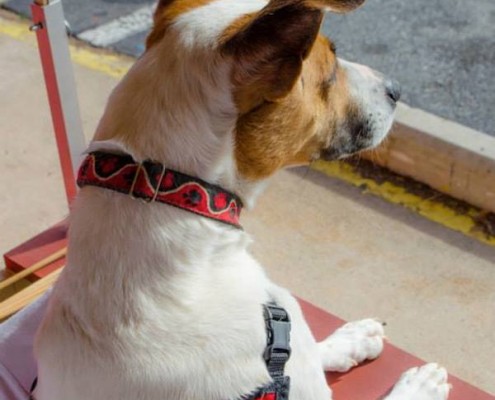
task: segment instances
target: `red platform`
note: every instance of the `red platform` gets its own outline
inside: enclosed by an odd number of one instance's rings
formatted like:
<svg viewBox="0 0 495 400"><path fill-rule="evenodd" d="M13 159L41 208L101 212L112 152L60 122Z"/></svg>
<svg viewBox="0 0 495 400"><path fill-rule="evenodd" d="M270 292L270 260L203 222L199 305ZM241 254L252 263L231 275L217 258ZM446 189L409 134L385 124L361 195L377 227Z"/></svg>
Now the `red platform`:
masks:
<svg viewBox="0 0 495 400"><path fill-rule="evenodd" d="M327 375L327 379L334 392L334 399L353 400L377 400L382 398L393 386L404 371L412 367L421 365L425 362L406 352L392 345L387 342L383 353L378 359L364 364L345 374L332 373ZM9 269L16 272L29 266L67 245L66 233L67 229L65 223L60 223L12 250L4 256ZM325 339L329 334L346 322L305 301L300 299L301 305L305 316L317 340ZM448 380L454 385L448 400L495 400L495 397L451 375ZM35 279L42 277L65 263L65 257L34 274L30 278Z"/></svg>
<svg viewBox="0 0 495 400"><path fill-rule="evenodd" d="M67 246L67 226L65 221L52 227L13 249L4 255L5 264L7 269L14 273L19 272L44 259L59 250ZM65 264L65 257L62 257L27 277L26 279L33 281L45 276Z"/></svg>
<svg viewBox="0 0 495 400"><path fill-rule="evenodd" d="M378 359L355 368L344 374L331 373L327 374L327 379L333 391L335 400L377 400L382 398L393 386L404 371L412 367L423 365L425 362L410 354L386 342L383 354ZM304 314L317 340L322 340L345 322L305 301L300 300ZM495 397L451 375L448 381L454 386L448 400L495 400Z"/></svg>

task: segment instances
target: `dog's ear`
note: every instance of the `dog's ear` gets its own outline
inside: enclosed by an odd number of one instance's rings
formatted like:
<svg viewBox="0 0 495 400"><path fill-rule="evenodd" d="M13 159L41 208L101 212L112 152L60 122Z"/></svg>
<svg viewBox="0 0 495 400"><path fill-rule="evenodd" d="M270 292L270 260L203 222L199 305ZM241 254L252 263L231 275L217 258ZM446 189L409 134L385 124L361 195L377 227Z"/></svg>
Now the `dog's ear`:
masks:
<svg viewBox="0 0 495 400"><path fill-rule="evenodd" d="M153 45L157 43L162 39L165 32L169 24L166 22L167 18L164 11L174 0L159 0L156 7L153 18L154 23L152 29L148 35L146 39L146 49L148 49Z"/></svg>
<svg viewBox="0 0 495 400"><path fill-rule="evenodd" d="M157 4L156 9L157 11L163 8L164 7L168 6L173 0L159 0Z"/></svg>
<svg viewBox="0 0 495 400"><path fill-rule="evenodd" d="M323 17L323 11L327 9L336 12L343 12L351 10L362 4L365 0L273 0L257 14L248 15L240 19L226 32L224 41L221 48L223 54L233 58L233 83L241 99L237 99L242 112L255 107L265 101L276 101L289 93L301 73L303 61L308 55L317 37Z"/></svg>

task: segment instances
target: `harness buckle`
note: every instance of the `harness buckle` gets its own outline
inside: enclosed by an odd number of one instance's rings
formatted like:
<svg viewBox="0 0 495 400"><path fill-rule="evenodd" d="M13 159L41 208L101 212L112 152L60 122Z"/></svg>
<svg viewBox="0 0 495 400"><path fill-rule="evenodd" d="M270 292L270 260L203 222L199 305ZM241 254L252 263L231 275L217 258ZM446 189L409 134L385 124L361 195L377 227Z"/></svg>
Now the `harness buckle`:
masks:
<svg viewBox="0 0 495 400"><path fill-rule="evenodd" d="M268 305L265 307L266 313L266 317L265 317L267 328L267 345L265 349L264 356L265 361L268 362L272 359L275 354L277 358L283 357L287 361L291 355L290 339L291 323L287 312L283 308L272 305Z"/></svg>
<svg viewBox="0 0 495 400"><path fill-rule="evenodd" d="M270 326L272 331L271 338L269 338L270 342L265 349L264 357L265 361L271 360L274 354L285 354L289 359L291 352L291 348L289 343L290 339L290 329L291 331L290 323L286 322L276 321L271 321Z"/></svg>

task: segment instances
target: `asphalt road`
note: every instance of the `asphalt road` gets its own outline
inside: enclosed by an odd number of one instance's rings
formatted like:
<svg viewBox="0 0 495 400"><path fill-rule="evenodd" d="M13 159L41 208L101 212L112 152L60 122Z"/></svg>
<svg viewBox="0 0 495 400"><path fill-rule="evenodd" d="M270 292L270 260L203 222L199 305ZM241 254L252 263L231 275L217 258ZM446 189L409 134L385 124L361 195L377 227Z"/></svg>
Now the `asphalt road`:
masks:
<svg viewBox="0 0 495 400"><path fill-rule="evenodd" d="M403 88L402 100L406 103L495 136L495 0L369 0L361 9L347 15L328 14L322 30L335 41L341 57L369 65L400 81ZM141 11L154 2L143 0L63 0L66 17L75 35L83 37L95 37L89 31L107 26L104 36L111 36L112 25L108 24L118 18L127 17L119 25L129 29L127 36L115 35L116 40L103 45L117 51L136 56L144 50L143 42L151 21L143 25ZM12 0L4 3L4 7L29 16L29 0Z"/></svg>
<svg viewBox="0 0 495 400"><path fill-rule="evenodd" d="M335 39L339 53L343 57L369 65L399 80L403 88L403 101L411 106L420 108L495 136L495 0L369 0L360 10L348 15L328 15L323 30L329 36Z"/></svg>

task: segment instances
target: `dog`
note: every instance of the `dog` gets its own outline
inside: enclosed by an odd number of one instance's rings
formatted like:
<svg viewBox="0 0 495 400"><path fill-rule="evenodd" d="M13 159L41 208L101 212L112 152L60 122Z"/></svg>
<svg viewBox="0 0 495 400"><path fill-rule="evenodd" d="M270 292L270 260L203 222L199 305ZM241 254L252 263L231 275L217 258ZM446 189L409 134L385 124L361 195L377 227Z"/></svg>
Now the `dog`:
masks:
<svg viewBox="0 0 495 400"><path fill-rule="evenodd" d="M346 371L363 361L378 357L383 347L383 326L373 318L346 324L323 342L316 343L296 301L288 291L271 282L247 250L250 238L238 225L240 207L252 207L268 181L279 169L309 164L319 158L335 160L378 145L390 129L400 92L398 85L370 68L336 58L334 43L318 33L325 11L346 12L360 6L363 0L159 0L144 53L112 92L80 172L80 190L70 215L68 263L54 289L34 346L40 375L33 398L40 400L219 400L251 399L266 400L329 400L332 395L323 371ZM387 396L387 400L445 400L449 391L446 371L434 363L407 371Z"/></svg>

